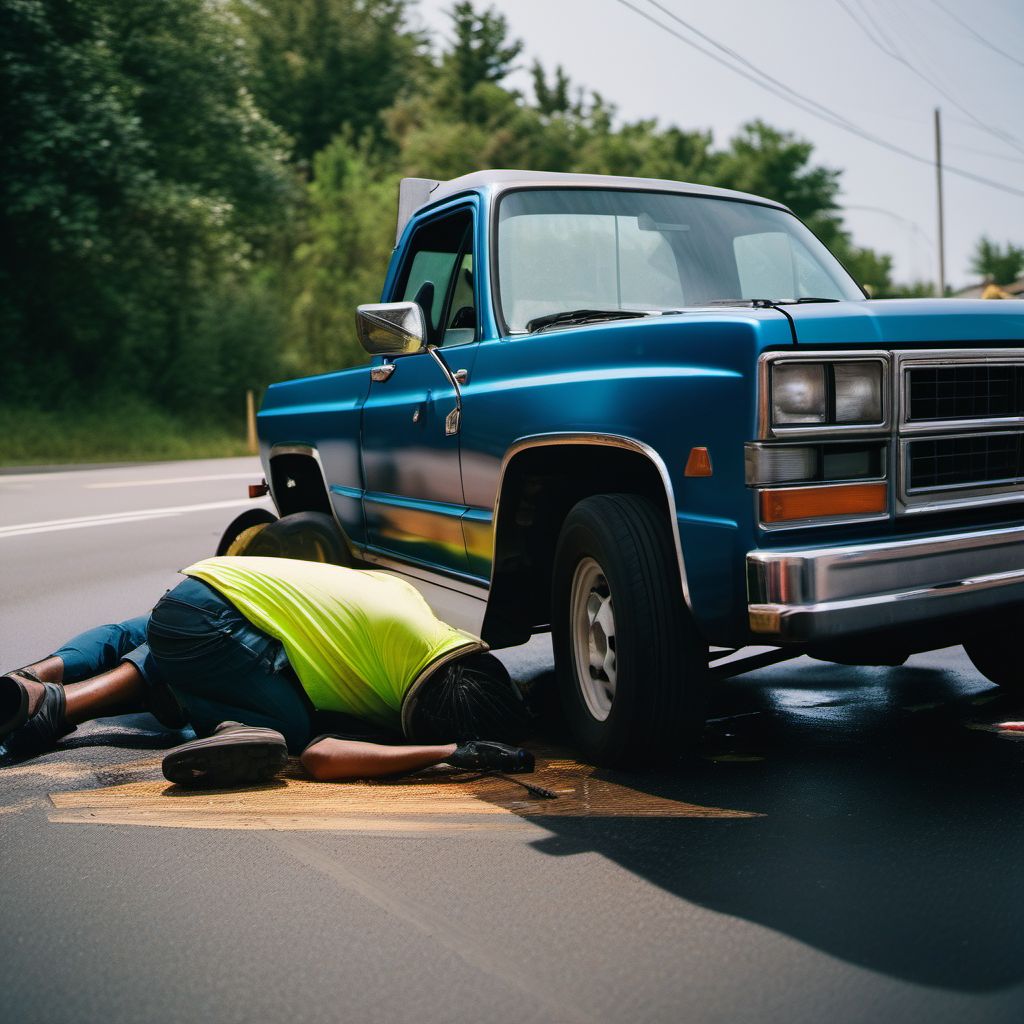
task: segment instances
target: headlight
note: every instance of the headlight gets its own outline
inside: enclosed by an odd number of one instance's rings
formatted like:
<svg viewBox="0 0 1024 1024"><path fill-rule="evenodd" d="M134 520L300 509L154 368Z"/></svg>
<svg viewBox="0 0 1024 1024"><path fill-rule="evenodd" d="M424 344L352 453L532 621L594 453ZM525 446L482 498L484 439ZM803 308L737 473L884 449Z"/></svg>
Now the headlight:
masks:
<svg viewBox="0 0 1024 1024"><path fill-rule="evenodd" d="M876 423L882 420L882 364L878 362L836 362L833 366L835 386L835 423Z"/></svg>
<svg viewBox="0 0 1024 1024"><path fill-rule="evenodd" d="M883 419L883 364L879 361L837 360L833 362L780 361L774 364L771 373L771 396L772 424L776 426L872 424L881 423Z"/></svg>
<svg viewBox="0 0 1024 1024"><path fill-rule="evenodd" d="M826 366L822 363L778 363L772 370L772 419L774 424L818 424L827 422Z"/></svg>

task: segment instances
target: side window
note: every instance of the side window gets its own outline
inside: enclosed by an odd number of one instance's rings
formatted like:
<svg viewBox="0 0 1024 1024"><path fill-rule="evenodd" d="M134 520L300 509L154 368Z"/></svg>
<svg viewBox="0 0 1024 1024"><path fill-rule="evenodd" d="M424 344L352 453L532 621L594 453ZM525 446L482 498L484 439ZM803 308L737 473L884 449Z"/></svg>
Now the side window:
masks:
<svg viewBox="0 0 1024 1024"><path fill-rule="evenodd" d="M398 301L416 301L423 307L428 329L428 340L433 345L455 344L472 341L476 339L476 314L473 289L472 216L469 211L461 211L423 225L412 236L396 295Z"/></svg>

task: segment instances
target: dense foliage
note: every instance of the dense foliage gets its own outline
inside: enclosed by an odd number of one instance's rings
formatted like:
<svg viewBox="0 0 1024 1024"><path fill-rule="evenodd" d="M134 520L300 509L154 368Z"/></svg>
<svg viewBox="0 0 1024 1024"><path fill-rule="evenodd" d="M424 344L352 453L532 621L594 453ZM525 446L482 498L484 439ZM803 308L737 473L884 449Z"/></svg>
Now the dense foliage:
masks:
<svg viewBox="0 0 1024 1024"><path fill-rule="evenodd" d="M403 175L447 178L490 165L651 176L720 184L781 199L807 221L876 295L893 293L890 257L854 245L838 211L840 171L815 164L811 144L756 120L721 147L708 132L641 121L623 123L606 99L573 86L562 70L532 66L532 96L506 85L524 50L499 14L461 2L452 7L450 37L437 51L411 23L412 0L0 0L0 94L3 98L0 226L5 242L0 260L0 386L5 398L48 406L127 394L192 414L237 416L243 391L279 376L315 372L360 361L351 322L354 305L377 297L393 239L397 181Z"/></svg>
<svg viewBox="0 0 1024 1024"><path fill-rule="evenodd" d="M983 280L999 285L1012 284L1024 270L1024 248L1008 243L1004 247L982 235L977 244L972 261L972 268Z"/></svg>

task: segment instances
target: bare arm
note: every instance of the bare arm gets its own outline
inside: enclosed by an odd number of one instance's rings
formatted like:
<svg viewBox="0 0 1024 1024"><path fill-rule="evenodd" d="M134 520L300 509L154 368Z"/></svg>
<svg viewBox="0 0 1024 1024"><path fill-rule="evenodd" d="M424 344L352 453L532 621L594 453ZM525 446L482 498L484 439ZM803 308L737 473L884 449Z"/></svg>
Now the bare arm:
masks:
<svg viewBox="0 0 1024 1024"><path fill-rule="evenodd" d="M343 781L362 778L378 777L419 770L443 762L453 755L457 744L422 746L394 746L347 739L325 738L307 747L301 756L301 762L308 773L317 781Z"/></svg>

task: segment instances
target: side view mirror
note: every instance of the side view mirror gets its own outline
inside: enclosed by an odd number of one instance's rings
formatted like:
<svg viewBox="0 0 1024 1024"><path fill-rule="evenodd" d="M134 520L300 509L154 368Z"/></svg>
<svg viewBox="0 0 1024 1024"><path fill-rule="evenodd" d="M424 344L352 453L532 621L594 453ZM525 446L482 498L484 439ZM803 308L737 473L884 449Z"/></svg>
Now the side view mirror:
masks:
<svg viewBox="0 0 1024 1024"><path fill-rule="evenodd" d="M396 302L390 303L363 304L357 307L356 316L357 335L364 349L371 354L392 357L414 354L425 350L427 334L425 319L421 306L415 302Z"/></svg>

